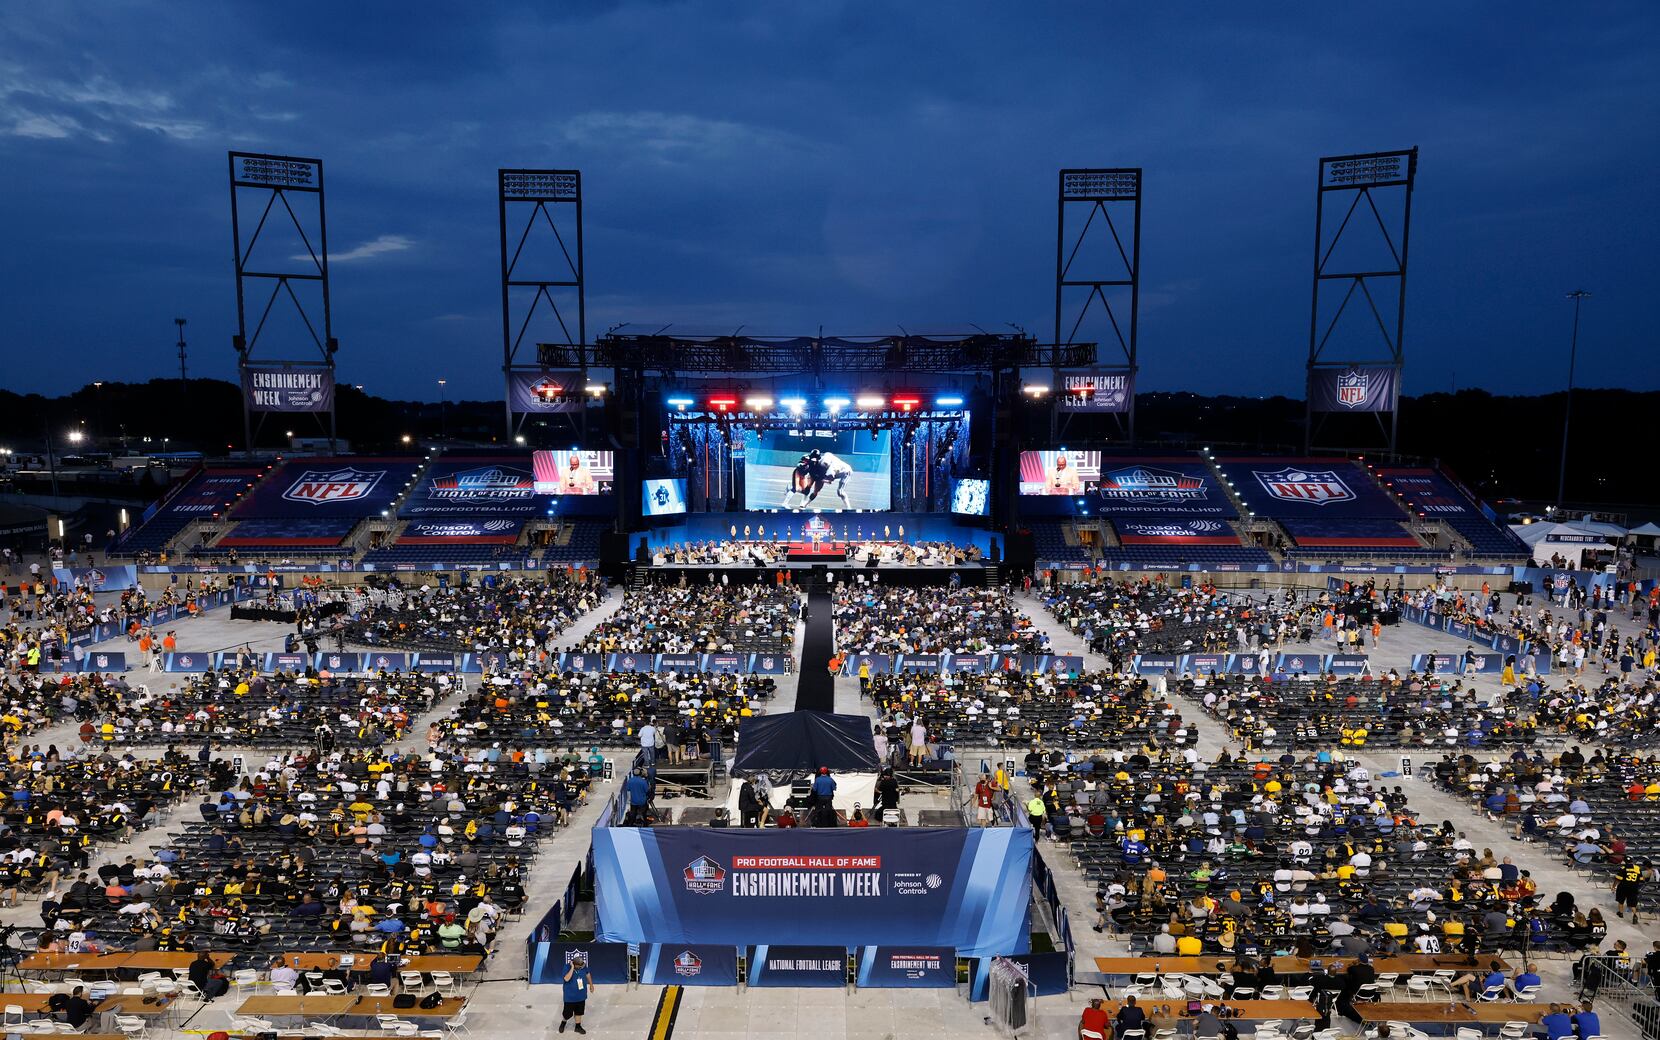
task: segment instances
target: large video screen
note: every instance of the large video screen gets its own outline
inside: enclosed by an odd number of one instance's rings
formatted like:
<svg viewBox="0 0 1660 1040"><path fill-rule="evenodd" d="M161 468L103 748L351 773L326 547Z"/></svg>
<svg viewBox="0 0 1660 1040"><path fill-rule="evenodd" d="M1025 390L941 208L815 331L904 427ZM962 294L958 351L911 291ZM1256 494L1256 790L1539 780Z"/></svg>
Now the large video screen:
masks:
<svg viewBox="0 0 1660 1040"><path fill-rule="evenodd" d="M959 514L984 516L989 515L990 497L990 480L975 478L959 478L953 482L951 493L951 512Z"/></svg>
<svg viewBox="0 0 1660 1040"><path fill-rule="evenodd" d="M751 509L780 509L820 511L885 510L891 508L891 470L889 431L843 430L759 430L757 443L748 453L745 474L746 506Z"/></svg>
<svg viewBox="0 0 1660 1040"><path fill-rule="evenodd" d="M576 450L562 451L539 450L533 453L532 460L535 493L550 495L601 495L611 493L614 470L613 453L609 451Z"/></svg>
<svg viewBox="0 0 1660 1040"><path fill-rule="evenodd" d="M686 513L686 490L687 482L685 478L669 478L667 479L647 479L642 481L642 512L645 517L681 514Z"/></svg>
<svg viewBox="0 0 1660 1040"><path fill-rule="evenodd" d="M1049 495L1080 497L1099 480L1101 473L1101 452L1097 451L1025 451L1020 453L1020 478L1019 491L1020 495L1041 496Z"/></svg>

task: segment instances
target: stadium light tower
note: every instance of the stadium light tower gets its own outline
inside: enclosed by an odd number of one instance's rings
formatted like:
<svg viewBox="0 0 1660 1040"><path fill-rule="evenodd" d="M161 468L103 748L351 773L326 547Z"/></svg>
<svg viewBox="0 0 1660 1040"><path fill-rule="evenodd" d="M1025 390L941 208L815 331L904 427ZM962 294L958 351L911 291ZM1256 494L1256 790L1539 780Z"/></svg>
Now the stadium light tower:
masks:
<svg viewBox="0 0 1660 1040"><path fill-rule="evenodd" d="M1593 294L1582 289L1577 289L1566 294L1566 298L1573 300L1574 311L1573 315L1567 385L1565 398L1561 454L1559 464L1559 483L1556 501L1557 514L1561 513L1564 505L1571 411L1577 349L1577 335L1582 301Z"/></svg>

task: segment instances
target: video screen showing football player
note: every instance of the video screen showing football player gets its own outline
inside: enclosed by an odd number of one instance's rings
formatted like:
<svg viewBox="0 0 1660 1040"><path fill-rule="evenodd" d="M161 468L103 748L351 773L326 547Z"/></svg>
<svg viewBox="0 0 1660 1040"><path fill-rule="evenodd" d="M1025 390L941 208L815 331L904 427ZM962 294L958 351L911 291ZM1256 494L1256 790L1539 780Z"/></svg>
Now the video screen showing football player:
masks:
<svg viewBox="0 0 1660 1040"><path fill-rule="evenodd" d="M845 491L846 482L853 472L852 467L834 454L814 448L800 458L792 472L790 488L784 497L782 504L784 508L801 508L814 502L827 485L833 486L844 507L850 507L851 503Z"/></svg>

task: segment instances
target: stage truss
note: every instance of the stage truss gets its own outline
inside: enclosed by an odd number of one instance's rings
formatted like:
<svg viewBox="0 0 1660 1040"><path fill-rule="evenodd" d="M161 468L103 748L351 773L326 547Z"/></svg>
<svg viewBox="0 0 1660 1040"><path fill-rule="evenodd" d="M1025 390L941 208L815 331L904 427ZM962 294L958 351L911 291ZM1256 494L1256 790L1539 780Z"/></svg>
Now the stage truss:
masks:
<svg viewBox="0 0 1660 1040"><path fill-rule="evenodd" d="M237 321L233 342L243 386L245 448L251 451L267 416L275 409L256 409L245 384L249 366L273 365L321 373L330 386L325 429L332 449L336 433L335 355L340 347L332 332L323 161L315 158L229 151L228 156ZM250 330L249 305L259 312ZM183 337L181 324L181 373L183 366Z"/></svg>
<svg viewBox="0 0 1660 1040"><path fill-rule="evenodd" d="M1404 353L1404 326L1410 221L1418 151L1413 149L1320 158L1318 169L1309 344L1305 390L1305 449L1356 449L1367 445L1321 443L1321 432L1332 414L1342 414L1324 402L1316 402L1315 387L1331 378L1360 378L1369 370L1390 373L1387 408L1367 408L1391 454L1396 448Z"/></svg>

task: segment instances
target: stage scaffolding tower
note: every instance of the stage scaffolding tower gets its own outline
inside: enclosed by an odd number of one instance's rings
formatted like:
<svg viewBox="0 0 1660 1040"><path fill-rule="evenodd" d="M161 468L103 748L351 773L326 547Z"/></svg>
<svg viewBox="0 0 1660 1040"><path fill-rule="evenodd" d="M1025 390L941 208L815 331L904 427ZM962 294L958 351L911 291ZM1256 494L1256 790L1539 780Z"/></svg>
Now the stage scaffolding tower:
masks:
<svg viewBox="0 0 1660 1040"><path fill-rule="evenodd" d="M1138 369L1138 348L1142 174L1141 168L1074 168L1059 171L1057 214L1054 344L1067 345L1086 342L1106 345L1109 360L1092 365L1092 375L1121 376L1128 391L1120 406L1073 408L1066 405L1065 373L1058 362L1051 368L1052 436L1061 433L1059 416L1088 412L1114 415L1123 434L1133 443L1135 436L1135 380Z"/></svg>
<svg viewBox="0 0 1660 1040"><path fill-rule="evenodd" d="M1323 157L1318 162L1310 327L1306 377L1305 450L1365 449L1361 444L1320 444L1321 433L1332 414L1366 413L1372 416L1390 454L1396 449L1404 357L1404 329L1410 222L1418 153L1416 149ZM1341 424L1349 435L1370 427L1357 419L1357 423Z"/></svg>

